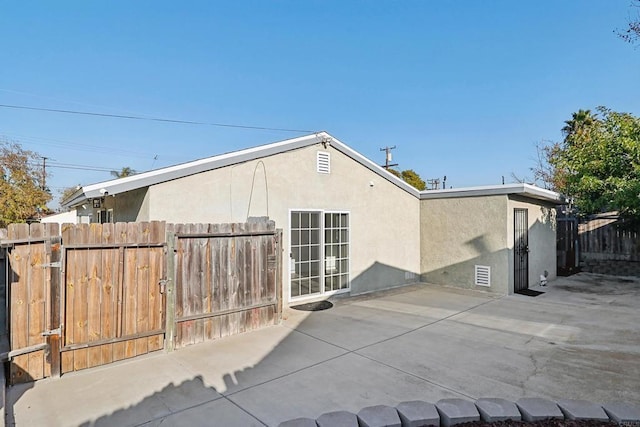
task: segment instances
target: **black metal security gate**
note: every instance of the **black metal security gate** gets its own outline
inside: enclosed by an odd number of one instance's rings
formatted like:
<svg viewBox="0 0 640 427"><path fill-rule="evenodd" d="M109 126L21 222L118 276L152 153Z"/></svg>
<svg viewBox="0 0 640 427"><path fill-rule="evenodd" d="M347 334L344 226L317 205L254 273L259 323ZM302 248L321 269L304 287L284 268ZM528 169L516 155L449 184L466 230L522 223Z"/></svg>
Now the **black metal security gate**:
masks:
<svg viewBox="0 0 640 427"><path fill-rule="evenodd" d="M514 211L514 293L528 288L528 278L529 274L528 263L528 255L529 251L528 242L528 213L527 209L519 209L517 207Z"/></svg>

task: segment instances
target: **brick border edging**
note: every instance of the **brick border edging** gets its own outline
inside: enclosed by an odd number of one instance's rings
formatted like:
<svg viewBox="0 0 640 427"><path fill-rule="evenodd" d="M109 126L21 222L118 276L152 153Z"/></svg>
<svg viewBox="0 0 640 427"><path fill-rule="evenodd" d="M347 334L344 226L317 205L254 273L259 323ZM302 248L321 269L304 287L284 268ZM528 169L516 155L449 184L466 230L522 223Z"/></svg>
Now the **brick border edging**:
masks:
<svg viewBox="0 0 640 427"><path fill-rule="evenodd" d="M435 404L423 401L402 402L395 407L381 405L366 407L356 414L344 411L327 412L316 419L306 418L297 418L280 423L278 427L381 427L385 426L398 427L412 427L425 426L448 427L462 423L476 421L492 422L508 420L521 421L536 421L548 419L609 421L628 426L640 426L640 406L627 403L617 403L597 404L589 401L564 399L555 401L541 398L522 398L514 402L509 400L494 398L481 398L475 401L455 398L438 400Z"/></svg>

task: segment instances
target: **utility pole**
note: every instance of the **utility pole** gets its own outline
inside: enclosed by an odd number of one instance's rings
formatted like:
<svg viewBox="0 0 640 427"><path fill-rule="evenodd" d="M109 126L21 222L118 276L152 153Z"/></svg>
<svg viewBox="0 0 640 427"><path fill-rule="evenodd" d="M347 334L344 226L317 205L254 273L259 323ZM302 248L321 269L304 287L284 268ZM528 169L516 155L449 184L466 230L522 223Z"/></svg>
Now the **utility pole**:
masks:
<svg viewBox="0 0 640 427"><path fill-rule="evenodd" d="M399 166L398 165L397 163L393 164L391 163L392 159L392 157L391 150L396 149L395 145L391 147L388 146L383 148L380 148L380 151L385 151L385 164L381 166L387 170L391 167L395 166Z"/></svg>
<svg viewBox="0 0 640 427"><path fill-rule="evenodd" d="M45 191L46 191L46 160L49 158L45 157L42 157L43 161L43 171L42 186L42 190Z"/></svg>

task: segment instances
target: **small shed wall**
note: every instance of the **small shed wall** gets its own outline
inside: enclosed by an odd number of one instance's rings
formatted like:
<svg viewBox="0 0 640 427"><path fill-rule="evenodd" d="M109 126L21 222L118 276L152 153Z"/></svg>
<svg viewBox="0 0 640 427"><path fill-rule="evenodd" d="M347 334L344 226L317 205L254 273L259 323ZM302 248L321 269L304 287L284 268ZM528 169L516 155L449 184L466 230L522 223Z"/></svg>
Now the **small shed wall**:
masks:
<svg viewBox="0 0 640 427"><path fill-rule="evenodd" d="M422 280L431 283L474 289L480 289L498 293L508 293L509 285L508 259L509 243L507 239L507 196L499 196L429 199L421 201L420 231L421 239L421 271ZM491 266L491 287L478 286L474 285L475 265Z"/></svg>

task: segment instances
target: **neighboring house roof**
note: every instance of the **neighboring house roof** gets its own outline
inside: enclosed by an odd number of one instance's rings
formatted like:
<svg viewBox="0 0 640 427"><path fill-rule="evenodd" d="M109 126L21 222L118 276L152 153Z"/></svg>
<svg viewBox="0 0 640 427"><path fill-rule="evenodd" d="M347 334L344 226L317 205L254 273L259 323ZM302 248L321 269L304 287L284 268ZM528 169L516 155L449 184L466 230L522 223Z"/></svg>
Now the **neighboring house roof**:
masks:
<svg viewBox="0 0 640 427"><path fill-rule="evenodd" d="M419 196L419 191L399 178L393 175L380 166L365 157L330 135L326 131L314 134L286 140L270 144L228 153L133 175L89 185L81 188L66 200L62 202L62 207L70 207L79 205L88 199L103 197L105 194L114 195L199 173L204 172L277 154L321 143L326 143L405 191L417 197Z"/></svg>
<svg viewBox="0 0 640 427"><path fill-rule="evenodd" d="M82 187L66 200L62 201L62 207L71 207L79 205L89 199L98 198L107 195L114 195L138 189L196 174L285 152L321 143L325 143L329 145L403 190L418 198L423 199L458 197L519 194L531 198L549 202L562 203L563 199L561 195L557 193L526 184L511 184L498 186L476 187L442 190L426 190L421 192L332 136L325 131L309 135L215 156L141 173L130 176L97 183Z"/></svg>
<svg viewBox="0 0 640 427"><path fill-rule="evenodd" d="M532 185L523 183L510 184L487 186L470 187L454 189L431 190L420 192L420 200L431 199L455 198L466 197L488 196L499 195L519 195L529 198L559 204L563 204L565 201L563 196L559 193Z"/></svg>

